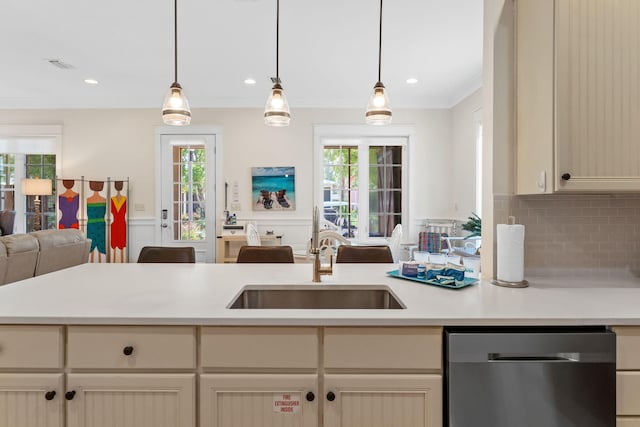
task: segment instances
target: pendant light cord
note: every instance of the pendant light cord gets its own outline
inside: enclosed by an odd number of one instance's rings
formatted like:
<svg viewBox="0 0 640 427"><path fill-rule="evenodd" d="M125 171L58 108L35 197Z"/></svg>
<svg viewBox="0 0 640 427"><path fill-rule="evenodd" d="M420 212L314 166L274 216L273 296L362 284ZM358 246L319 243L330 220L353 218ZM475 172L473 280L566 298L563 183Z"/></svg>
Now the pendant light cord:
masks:
<svg viewBox="0 0 640 427"><path fill-rule="evenodd" d="M277 0L277 12L276 33L276 78L278 83L280 82L279 75L279 8L280 0Z"/></svg>
<svg viewBox="0 0 640 427"><path fill-rule="evenodd" d="M177 76L178 74L178 68L177 64L178 60L177 58L178 56L177 33L177 0L174 0L174 78L175 76L174 82L178 82Z"/></svg>
<svg viewBox="0 0 640 427"><path fill-rule="evenodd" d="M382 81L381 80L381 61L382 39L382 12L383 0L380 0L380 7L379 28L379 54L378 75L378 82Z"/></svg>

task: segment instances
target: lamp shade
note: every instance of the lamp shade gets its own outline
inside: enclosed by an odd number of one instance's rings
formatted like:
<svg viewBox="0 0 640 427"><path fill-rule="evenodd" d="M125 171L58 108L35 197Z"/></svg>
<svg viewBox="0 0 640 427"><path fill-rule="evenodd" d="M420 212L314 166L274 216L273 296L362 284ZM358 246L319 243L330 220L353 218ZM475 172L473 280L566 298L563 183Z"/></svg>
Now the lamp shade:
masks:
<svg viewBox="0 0 640 427"><path fill-rule="evenodd" d="M387 93L386 92L385 87L381 82L377 82L374 87L374 91L369 101L367 108L365 120L367 124L376 125L385 125L390 123L392 119L392 114Z"/></svg>
<svg viewBox="0 0 640 427"><path fill-rule="evenodd" d="M284 93L282 87L279 83L275 83L272 89L272 92L269 97L266 104L264 116L265 124L270 126L279 127L288 126L290 121L290 111L288 102Z"/></svg>
<svg viewBox="0 0 640 427"><path fill-rule="evenodd" d="M52 182L50 179L26 178L21 181L22 193L25 195L41 196L42 195L52 195Z"/></svg>
<svg viewBox="0 0 640 427"><path fill-rule="evenodd" d="M171 86L164 100L162 111L163 121L165 124L177 126L189 125L191 120L191 113L189 103L180 84L174 82Z"/></svg>

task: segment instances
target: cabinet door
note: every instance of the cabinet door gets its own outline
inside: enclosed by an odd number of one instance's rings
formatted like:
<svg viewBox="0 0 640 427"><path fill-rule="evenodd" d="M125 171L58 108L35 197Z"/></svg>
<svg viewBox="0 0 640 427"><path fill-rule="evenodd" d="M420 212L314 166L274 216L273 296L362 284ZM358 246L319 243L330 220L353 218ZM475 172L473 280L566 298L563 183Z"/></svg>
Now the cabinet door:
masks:
<svg viewBox="0 0 640 427"><path fill-rule="evenodd" d="M616 427L640 427L640 418L636 417L622 418L624 417L618 417L616 420Z"/></svg>
<svg viewBox="0 0 640 427"><path fill-rule="evenodd" d="M276 427L314 427L318 425L317 403L319 398L317 391L317 376L313 374L205 374L200 377L200 427L242 427L246 426L259 427L263 426Z"/></svg>
<svg viewBox="0 0 640 427"><path fill-rule="evenodd" d="M109 426L130 427L195 427L195 374L69 374L67 384L67 427L105 427Z"/></svg>
<svg viewBox="0 0 640 427"><path fill-rule="evenodd" d="M63 427L63 374L0 374L0 427Z"/></svg>
<svg viewBox="0 0 640 427"><path fill-rule="evenodd" d="M640 189L640 143L640 122L638 118L638 104L640 100L640 84L637 79L640 72L640 28L637 24L640 19L640 8L637 1L606 1L556 0L556 56L556 190L592 190L611 191ZM569 174L571 179L563 180L563 174Z"/></svg>
<svg viewBox="0 0 640 427"><path fill-rule="evenodd" d="M442 377L438 375L403 375L397 374L381 375L339 375L325 375L323 400L324 408L324 427L442 427Z"/></svg>

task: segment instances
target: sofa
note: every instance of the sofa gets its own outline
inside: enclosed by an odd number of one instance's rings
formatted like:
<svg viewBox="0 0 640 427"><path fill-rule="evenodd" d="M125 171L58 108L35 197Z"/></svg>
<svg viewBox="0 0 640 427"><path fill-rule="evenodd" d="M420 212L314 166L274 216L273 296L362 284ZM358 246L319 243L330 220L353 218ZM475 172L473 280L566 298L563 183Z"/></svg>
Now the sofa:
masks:
<svg viewBox="0 0 640 427"><path fill-rule="evenodd" d="M34 232L27 234L14 234L0 237L0 285L5 284L48 273L81 264L86 263L88 259L91 240L86 238L81 231L73 229L63 230L46 230Z"/></svg>

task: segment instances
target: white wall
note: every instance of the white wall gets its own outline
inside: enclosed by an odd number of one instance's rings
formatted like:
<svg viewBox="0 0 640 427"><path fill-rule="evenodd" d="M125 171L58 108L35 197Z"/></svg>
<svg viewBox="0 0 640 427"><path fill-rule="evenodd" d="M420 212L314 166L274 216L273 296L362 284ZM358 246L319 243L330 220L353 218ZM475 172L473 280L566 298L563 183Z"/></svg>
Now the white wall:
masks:
<svg viewBox="0 0 640 427"><path fill-rule="evenodd" d="M482 90L480 88L452 108L452 149L451 176L451 212L450 217L458 219L465 220L476 210L476 137L476 112L482 108Z"/></svg>
<svg viewBox="0 0 640 427"><path fill-rule="evenodd" d="M303 248L306 241L306 224L310 223L312 207L312 178L313 124L363 124L363 109L293 109L291 125L286 128L273 128L263 125L262 109L193 109L192 124L218 126L223 130L223 144L222 175L227 182L237 181L240 189L241 208L236 215L241 219L252 219L283 232L289 223L292 227L282 242ZM26 125L31 124L58 124L63 126L61 177L75 177L84 176L89 179L119 178L130 177L130 213L133 225L140 224L145 231L131 231L132 259L137 253L136 248L152 242L153 223L156 219L154 189L154 127L162 125L159 109L102 110L0 110L0 124ZM452 141L452 110L413 109L409 110L394 109L394 124L414 125L416 138L411 156L410 169L412 188L410 214L412 220L419 218L443 218L451 215L451 187L447 182L451 169ZM296 211L283 213L263 212L254 213L251 209L251 166L296 166ZM462 117L467 110L467 99L455 108ZM142 210L135 210L133 205L141 205Z"/></svg>

